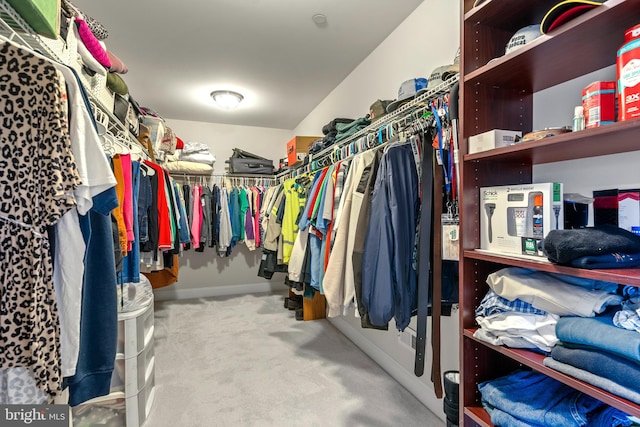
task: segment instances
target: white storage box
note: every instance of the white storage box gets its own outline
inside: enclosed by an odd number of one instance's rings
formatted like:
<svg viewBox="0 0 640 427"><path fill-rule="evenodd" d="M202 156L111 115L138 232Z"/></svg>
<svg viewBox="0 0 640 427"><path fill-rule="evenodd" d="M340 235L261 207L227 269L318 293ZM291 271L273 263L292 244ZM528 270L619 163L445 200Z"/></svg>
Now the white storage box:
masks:
<svg viewBox="0 0 640 427"><path fill-rule="evenodd" d="M148 384L138 394L131 397L125 397L124 392L115 392L108 395L91 400L83 404L72 408L73 423L77 426L93 426L102 425L128 427L139 427L143 425L148 417L154 402L155 394L155 379L152 375Z"/></svg>
<svg viewBox="0 0 640 427"><path fill-rule="evenodd" d="M115 367L112 375L111 386L111 392L118 391L124 391L126 397L134 396L140 392L149 381L154 372L155 359L154 356L154 342L152 339L147 346L138 356L126 359L123 354L117 354L115 362Z"/></svg>
<svg viewBox="0 0 640 427"><path fill-rule="evenodd" d="M151 116L141 116L141 122L150 129L150 135L149 135L154 151L157 157L160 152L160 147L166 130L166 126L162 118Z"/></svg>
<svg viewBox="0 0 640 427"><path fill-rule="evenodd" d="M561 183L539 183L508 186L484 187L480 189L480 237L481 249L512 254L519 254L539 256L545 256L538 248L539 244L551 229L563 229L564 224L563 201L563 188Z"/></svg>
<svg viewBox="0 0 640 427"><path fill-rule="evenodd" d="M470 154L485 151L496 148L503 147L515 144L522 135L521 131L495 129L490 131L469 137L468 142L468 153Z"/></svg>
<svg viewBox="0 0 640 427"><path fill-rule="evenodd" d="M154 317L153 304L149 304L148 306L135 311L118 314L118 334L117 353L123 354L126 359L138 356L153 338L154 326L153 327Z"/></svg>

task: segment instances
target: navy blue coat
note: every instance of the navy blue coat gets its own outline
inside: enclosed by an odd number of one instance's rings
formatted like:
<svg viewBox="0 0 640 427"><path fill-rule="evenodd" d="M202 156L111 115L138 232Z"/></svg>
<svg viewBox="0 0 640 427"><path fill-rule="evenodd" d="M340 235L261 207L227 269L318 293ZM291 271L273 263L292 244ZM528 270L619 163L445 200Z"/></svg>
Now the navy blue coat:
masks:
<svg viewBox="0 0 640 427"><path fill-rule="evenodd" d="M370 221L366 237L363 264L362 300L373 325L382 326L394 318L398 329L403 330L408 326L412 313L417 308L417 275L412 266L419 204L418 193L418 180L414 157L410 145L404 144L388 148L381 161L372 197Z"/></svg>

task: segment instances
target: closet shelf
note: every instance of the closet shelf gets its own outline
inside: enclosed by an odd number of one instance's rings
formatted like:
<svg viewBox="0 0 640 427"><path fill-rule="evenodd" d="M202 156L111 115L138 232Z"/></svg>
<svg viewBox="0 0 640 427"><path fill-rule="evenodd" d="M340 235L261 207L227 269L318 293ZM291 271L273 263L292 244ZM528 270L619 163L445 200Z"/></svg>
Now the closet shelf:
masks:
<svg viewBox="0 0 640 427"><path fill-rule="evenodd" d="M489 414L481 407L471 406L464 409L464 414L468 416L480 426L492 426Z"/></svg>
<svg viewBox="0 0 640 427"><path fill-rule="evenodd" d="M67 45L66 41L59 38L51 39L36 34L24 20L6 0L0 0L0 39L5 38L27 48L40 53L54 61L70 66L77 58L76 46ZM116 117L112 111L113 107L108 108L94 91L90 83L84 79L82 73L78 73L89 97L95 118L106 127L108 132L121 141L126 142L130 148L138 148L149 158L147 150L139 144L130 132Z"/></svg>
<svg viewBox="0 0 640 427"><path fill-rule="evenodd" d="M312 161L316 161L323 160L333 155L335 151L340 149L361 138L378 132L395 123L408 120L413 115L418 114L428 106L427 104L436 98L449 92L455 83L459 82L459 73L449 79L404 105L400 107L392 113L387 114L345 140L324 149L317 153L310 154L309 164L287 171L295 176L309 168ZM373 149L381 144L376 144Z"/></svg>
<svg viewBox="0 0 640 427"><path fill-rule="evenodd" d="M626 153L639 153L637 137L640 132L640 120L632 120L472 154L467 154L468 140L473 135L493 129L519 129L525 132L531 131L540 111L548 107L551 113L557 113L562 106L538 106L533 102L536 93L615 64L617 50L624 41L624 31L637 24L640 14L637 0L610 0L586 12L509 54L502 56L506 45L515 32L526 25L538 23L556 0L513 3L496 0L485 0L481 6L473 8L471 0L462 0L461 44L462 60L460 98L462 167L461 216L462 258L460 265L460 325L462 329L460 345L460 366L461 425L492 426L491 422L482 405L478 383L497 379L524 365L631 415L640 416L640 405L634 403L543 365L544 355L531 351L495 346L472 337L476 329L475 310L489 288L485 282L489 274L505 267L519 267L589 279L606 281L640 287L640 269L587 270L557 265L543 260L480 250L480 219L481 209L478 188L486 186L521 184L534 182L535 165L545 164L553 170L576 166L555 163ZM563 86L553 92L576 90ZM612 164L606 169L615 175L616 167ZM611 163L606 157L601 161ZM621 186L625 178L620 176Z"/></svg>
<svg viewBox="0 0 640 427"><path fill-rule="evenodd" d="M605 281L629 285L640 286L640 268L630 269L603 269L595 270L575 268L556 264L546 261L529 258L515 256L511 256L499 253L480 250L464 250L464 258L516 267L528 268L546 272L562 274L589 279Z"/></svg>
<svg viewBox="0 0 640 427"><path fill-rule="evenodd" d="M640 417L640 406L632 402L587 383L543 365L543 359L547 356L530 350L496 346L473 337L476 329L464 329L463 334L464 338L471 340L499 353L505 355L519 363L555 379L575 389L591 396L630 415Z"/></svg>
<svg viewBox="0 0 640 427"><path fill-rule="evenodd" d="M464 84L469 85L485 85L491 87L510 88L528 93L540 91L596 70L615 64L617 48L624 43L624 29L637 25L637 2L621 0L610 0L570 21L549 34L542 36L513 52L484 64L476 63L466 67L467 73L464 77ZM567 53L578 51L584 46L585 40L589 40L589 50L598 54L584 55L580 56L580 66L575 65L575 56ZM493 7L494 0L481 9L496 10L495 18L503 22L509 22L504 16L497 14L498 6ZM515 14L521 9L510 6ZM503 50L508 40L507 37L501 45ZM598 36L594 38L594 28L598 29ZM483 22L481 26L488 30L487 23ZM510 28L511 35L519 28ZM480 10L473 17L480 15ZM615 22L615 27L609 24ZM505 7L510 3L503 3Z"/></svg>
<svg viewBox="0 0 640 427"><path fill-rule="evenodd" d="M523 11L513 7L512 3L495 0L486 0L482 4L472 9L465 14L464 20L477 23L490 24L500 26L507 22L511 26L515 26L519 28L529 25L535 22L540 22L541 18L540 14L529 10ZM549 9L559 1L556 0L537 0L536 3L540 5L541 9Z"/></svg>
<svg viewBox="0 0 640 427"><path fill-rule="evenodd" d="M531 164L541 164L566 160L578 159L639 150L638 135L640 131L640 119L619 122L577 132L571 132L550 137L535 141L530 141L471 154L467 154L462 157L465 162L481 162L485 161L498 162L527 162Z"/></svg>

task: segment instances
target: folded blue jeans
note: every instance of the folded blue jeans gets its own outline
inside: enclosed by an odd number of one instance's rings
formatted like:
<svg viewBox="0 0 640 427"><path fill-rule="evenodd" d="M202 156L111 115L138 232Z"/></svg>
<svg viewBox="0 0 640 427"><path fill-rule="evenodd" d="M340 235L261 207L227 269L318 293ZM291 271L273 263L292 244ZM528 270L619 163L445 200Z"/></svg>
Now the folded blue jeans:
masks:
<svg viewBox="0 0 640 427"><path fill-rule="evenodd" d="M591 414L608 406L603 403L572 388L552 378L537 372L518 370L508 375L489 381L483 382L478 385L479 390L482 395L482 403L489 414L494 425L505 427L544 426L583 426L590 425L589 420Z"/></svg>
<svg viewBox="0 0 640 427"><path fill-rule="evenodd" d="M556 345L551 352L551 357L556 360L590 372L601 377L606 378L637 392L640 393L640 364L604 351L592 348L584 347L569 348L570 344L565 345Z"/></svg>
<svg viewBox="0 0 640 427"><path fill-rule="evenodd" d="M613 317L617 309L611 309L600 315L592 318L588 318L573 316L565 316L561 317L556 326L556 334L559 340L563 342L586 345L616 354L634 361L640 362L640 334L637 332L616 327L613 323Z"/></svg>

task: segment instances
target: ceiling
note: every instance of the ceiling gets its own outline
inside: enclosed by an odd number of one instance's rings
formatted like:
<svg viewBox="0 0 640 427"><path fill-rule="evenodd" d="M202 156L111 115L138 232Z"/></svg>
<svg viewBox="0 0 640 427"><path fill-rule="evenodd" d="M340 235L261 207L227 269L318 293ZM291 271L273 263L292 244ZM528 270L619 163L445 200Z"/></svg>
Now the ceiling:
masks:
<svg viewBox="0 0 640 427"><path fill-rule="evenodd" d="M166 118L241 125L292 129L303 119L423 1L419 0L179 0L170 1L145 0L71 0L79 9L101 22L110 33L105 41L107 48L128 66L129 72L123 76L132 97L142 105L153 109ZM231 111L223 110L214 105L209 94L218 89L237 90L246 98L238 109ZM319 13L328 18L324 25L313 23L312 16Z"/></svg>

